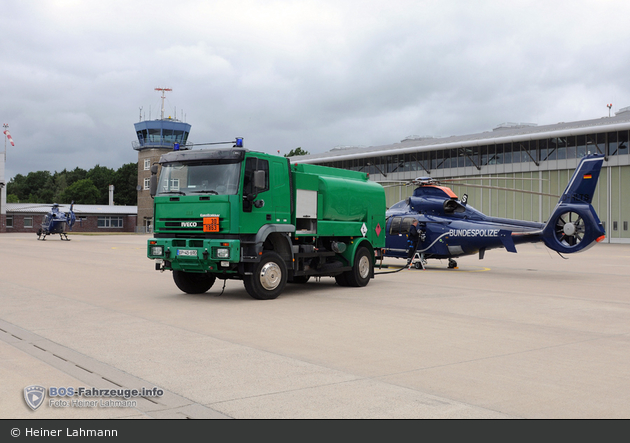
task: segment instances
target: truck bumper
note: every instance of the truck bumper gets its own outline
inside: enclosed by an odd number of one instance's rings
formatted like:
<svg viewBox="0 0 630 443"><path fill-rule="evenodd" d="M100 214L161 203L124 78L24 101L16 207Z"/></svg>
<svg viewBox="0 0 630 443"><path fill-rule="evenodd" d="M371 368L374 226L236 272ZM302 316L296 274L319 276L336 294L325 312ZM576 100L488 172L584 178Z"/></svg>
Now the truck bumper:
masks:
<svg viewBox="0 0 630 443"><path fill-rule="evenodd" d="M147 249L147 257L162 262L158 269L175 270L189 272L236 272L240 258L240 240L230 239L175 239L153 238L148 240Z"/></svg>

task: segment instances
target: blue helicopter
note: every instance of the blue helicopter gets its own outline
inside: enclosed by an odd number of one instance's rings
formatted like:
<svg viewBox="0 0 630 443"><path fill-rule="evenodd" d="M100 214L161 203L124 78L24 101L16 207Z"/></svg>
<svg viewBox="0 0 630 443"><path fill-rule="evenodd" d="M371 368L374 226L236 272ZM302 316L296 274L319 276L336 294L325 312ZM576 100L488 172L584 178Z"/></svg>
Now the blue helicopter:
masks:
<svg viewBox="0 0 630 443"><path fill-rule="evenodd" d="M76 219L73 209L74 200L71 205L68 213L61 212L59 209L59 204L54 203L50 211L46 215L40 227L37 232L38 240L45 240L47 235L54 234L59 234L61 240L70 240L65 231L65 226L66 224L71 231Z"/></svg>
<svg viewBox="0 0 630 443"><path fill-rule="evenodd" d="M582 158L548 221L544 223L533 222L487 216L467 204L466 194L460 200L449 187L441 186L439 181L425 176L412 181L417 187L411 197L392 206L387 212L385 257L407 258L413 256L408 264L419 269L424 267L427 259L448 259L448 268L458 268L454 258L476 254L483 260L486 250L503 248L516 254L516 244L541 242L561 255L583 251L606 238L604 228L591 204L604 158L603 155L592 154ZM409 255L408 232L414 219L418 221L417 228L421 237Z"/></svg>

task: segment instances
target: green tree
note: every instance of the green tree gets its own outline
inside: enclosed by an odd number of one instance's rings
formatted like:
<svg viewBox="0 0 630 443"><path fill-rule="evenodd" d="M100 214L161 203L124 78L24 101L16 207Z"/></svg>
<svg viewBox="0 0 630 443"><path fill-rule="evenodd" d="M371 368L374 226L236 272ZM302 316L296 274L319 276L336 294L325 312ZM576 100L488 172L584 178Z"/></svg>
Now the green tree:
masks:
<svg viewBox="0 0 630 443"><path fill-rule="evenodd" d="M296 147L298 148L293 149L287 154L284 155L284 157L290 157L295 156L308 155L310 154L308 151L304 150L300 147Z"/></svg>
<svg viewBox="0 0 630 443"><path fill-rule="evenodd" d="M52 199L52 195L46 185L49 184L49 180L51 177L50 171L38 171L34 172L30 172L26 177L25 183L26 187L25 192L29 193L29 199L31 203L41 202L44 203L49 203L48 199Z"/></svg>
<svg viewBox="0 0 630 443"><path fill-rule="evenodd" d="M61 195L61 203L70 203L73 201L77 204L99 204L100 192L90 179L84 179L78 181L67 187Z"/></svg>
<svg viewBox="0 0 630 443"><path fill-rule="evenodd" d="M128 163L116 170L98 165L88 171L78 167L73 170L64 169L53 174L47 171L30 172L26 175L18 174L7 183L7 195L12 195L14 200L8 202L37 203L69 203L74 199L76 203L89 204L109 204L109 185L115 185L115 203L119 205L137 205L137 163ZM84 180L88 180L92 187L96 188L98 192L98 197L95 201L91 195L93 191ZM78 182L82 182L81 184L69 189Z"/></svg>
<svg viewBox="0 0 630 443"><path fill-rule="evenodd" d="M108 204L109 200L109 185L114 184L115 171L111 168L103 167L97 164L96 166L87 172L86 178L91 180L92 184L99 190L99 198L96 204Z"/></svg>
<svg viewBox="0 0 630 443"><path fill-rule="evenodd" d="M87 171L81 168L77 167L73 170L67 172L65 168L62 172L66 177L66 181L68 186L71 185L77 181L87 178Z"/></svg>
<svg viewBox="0 0 630 443"><path fill-rule="evenodd" d="M61 196L67 187L68 186L67 181L67 176L64 171L60 173L55 172L52 178L53 180L53 186L54 194L53 198L54 202L61 201Z"/></svg>
<svg viewBox="0 0 630 443"><path fill-rule="evenodd" d="M21 174L16 174L7 184L7 195L15 195L18 201L26 202L28 198L28 194L24 194L25 183L26 177Z"/></svg>
<svg viewBox="0 0 630 443"><path fill-rule="evenodd" d="M130 205L132 206L137 205L137 192L136 188L137 184L138 168L137 163L128 163L119 168L115 173L113 185L115 186L114 195L115 204L120 205Z"/></svg>
<svg viewBox="0 0 630 443"><path fill-rule="evenodd" d="M50 172L46 171L29 172L26 176L18 174L7 183L7 194L15 194L20 202L45 203L52 199L52 193L49 188L51 176Z"/></svg>

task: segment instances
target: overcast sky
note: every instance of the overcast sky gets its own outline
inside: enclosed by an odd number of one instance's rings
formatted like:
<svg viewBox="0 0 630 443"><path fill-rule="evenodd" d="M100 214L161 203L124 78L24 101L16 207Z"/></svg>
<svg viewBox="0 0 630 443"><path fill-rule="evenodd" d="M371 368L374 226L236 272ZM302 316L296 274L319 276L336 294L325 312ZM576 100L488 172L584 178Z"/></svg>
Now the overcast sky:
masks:
<svg viewBox="0 0 630 443"><path fill-rule="evenodd" d="M16 145L7 147L6 179L37 170L89 169L98 164L116 169L138 159L130 143L136 139L133 124L140 120L159 117L161 99L155 87L167 87L166 113L192 124L189 140L196 143L230 140L242 135L248 149L284 154L299 146L312 153L325 152L337 146L373 146L397 142L409 135L451 136L487 131L506 121L548 124L607 116L610 102L614 111L630 105L630 1L458 1L338 0L330 1L156 0L144 1L0 0L0 120L8 125Z"/></svg>

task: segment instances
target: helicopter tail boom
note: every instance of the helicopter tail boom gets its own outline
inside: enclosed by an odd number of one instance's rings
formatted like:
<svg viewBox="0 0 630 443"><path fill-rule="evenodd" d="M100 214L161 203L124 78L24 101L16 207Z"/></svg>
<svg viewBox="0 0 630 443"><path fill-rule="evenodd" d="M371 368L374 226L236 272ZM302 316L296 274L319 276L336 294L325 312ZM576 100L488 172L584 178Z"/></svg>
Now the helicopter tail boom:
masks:
<svg viewBox="0 0 630 443"><path fill-rule="evenodd" d="M603 162L605 156L592 154L583 158L578 166L542 232L543 240L547 247L561 253L572 253L586 250L605 237L605 230L592 205L594 193Z"/></svg>

